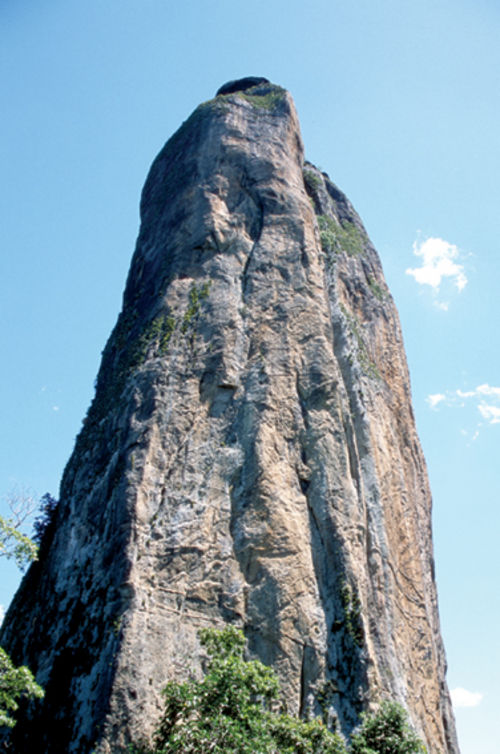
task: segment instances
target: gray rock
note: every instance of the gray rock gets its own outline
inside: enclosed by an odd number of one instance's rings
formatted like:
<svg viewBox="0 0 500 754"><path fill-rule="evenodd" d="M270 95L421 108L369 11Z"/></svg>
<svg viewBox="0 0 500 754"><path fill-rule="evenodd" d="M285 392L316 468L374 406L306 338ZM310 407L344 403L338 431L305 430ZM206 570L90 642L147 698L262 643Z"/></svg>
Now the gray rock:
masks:
<svg viewBox="0 0 500 754"><path fill-rule="evenodd" d="M236 80L232 80L221 86L217 91L216 96L221 95L226 95L240 91L244 91L257 85L266 83L270 83L268 79L263 77L247 77Z"/></svg>
<svg viewBox="0 0 500 754"><path fill-rule="evenodd" d="M319 712L318 693L346 736L364 711L387 696L402 701L432 754L458 752L446 681L433 568L430 494L425 464L414 426L408 373L398 317L375 250L350 202L328 178L305 160L294 104L288 92L265 81L201 104L167 143L153 163L141 197L141 227L124 294L123 309L103 353L95 395L62 481L58 516L51 541L46 540L39 561L31 566L4 621L0 641L17 662L28 663L47 692L43 705L29 710L12 735L13 751L126 752L128 743L154 731L161 709L161 690L167 680L200 671L199 627L234 623L244 628L251 653L277 669L291 713Z"/></svg>

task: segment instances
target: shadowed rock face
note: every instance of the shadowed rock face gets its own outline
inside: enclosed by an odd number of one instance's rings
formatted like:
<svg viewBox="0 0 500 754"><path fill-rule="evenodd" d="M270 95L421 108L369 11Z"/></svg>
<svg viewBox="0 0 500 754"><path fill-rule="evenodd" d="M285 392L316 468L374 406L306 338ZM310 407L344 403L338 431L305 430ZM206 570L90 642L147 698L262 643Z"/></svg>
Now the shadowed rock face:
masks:
<svg viewBox="0 0 500 754"><path fill-rule="evenodd" d="M154 728L160 709L160 691L167 679L185 676L189 667L199 668L198 628L232 621L245 629L251 651L279 672L290 712L318 711L318 693L342 732L348 736L363 710L388 696L404 703L431 753L458 753L447 688L434 581L428 480L412 414L410 387L398 317L376 253L349 201L325 175L304 160L298 121L290 94L265 81L249 88L230 89L196 109L154 160L141 198L141 227L124 295L123 309L104 351L95 396L63 477L57 522L44 543L40 560L30 568L3 625L1 641L17 662L28 662L47 691L43 708L30 710L31 722L14 729L14 751L116 752Z"/></svg>

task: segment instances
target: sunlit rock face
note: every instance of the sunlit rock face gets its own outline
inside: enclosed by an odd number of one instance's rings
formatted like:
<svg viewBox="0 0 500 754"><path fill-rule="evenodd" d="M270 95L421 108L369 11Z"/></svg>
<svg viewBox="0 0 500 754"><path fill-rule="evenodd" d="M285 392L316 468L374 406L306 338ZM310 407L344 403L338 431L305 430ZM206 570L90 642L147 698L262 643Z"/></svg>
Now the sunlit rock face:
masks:
<svg viewBox="0 0 500 754"><path fill-rule="evenodd" d="M388 697L402 701L432 754L458 752L445 677L445 661L438 620L431 534L431 501L425 465L414 425L408 374L398 317L375 250L349 201L325 174L306 162L296 113L290 94L262 78L223 86L218 96L198 107L153 162L141 199L141 227L126 286L122 311L104 351L94 399L63 477L57 518L47 532L39 561L28 572L4 623L1 642L17 662L28 663L47 692L44 702L13 730L13 751L125 753L128 743L153 732L161 707L161 690L167 679L184 677L200 667L199 627L232 623L244 628L251 652L278 671L289 711L304 714L326 709L330 721L347 737L363 711Z"/></svg>

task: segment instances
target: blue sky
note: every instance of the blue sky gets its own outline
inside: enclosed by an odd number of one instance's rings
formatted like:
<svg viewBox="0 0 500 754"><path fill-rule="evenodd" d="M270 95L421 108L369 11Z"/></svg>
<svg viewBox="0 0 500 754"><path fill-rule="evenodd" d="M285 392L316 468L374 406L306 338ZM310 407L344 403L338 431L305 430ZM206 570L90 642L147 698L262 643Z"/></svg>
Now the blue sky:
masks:
<svg viewBox="0 0 500 754"><path fill-rule="evenodd" d="M401 317L412 382L414 406L433 491L435 544L442 625L449 663L448 683L454 694L462 754L498 754L498 734L494 726L500 704L498 630L500 611L498 583L500 378L498 281L500 277L499 233L500 6L491 0L386 0L345 3L334 0L253 0L252 4L225 0L108 0L107 4L94 0L3 0L0 4L0 80L3 117L0 122L0 281L1 333L0 496L18 489L57 495L60 477L92 395L100 355L117 315L138 228L138 199L154 155L199 102L209 99L224 81L246 75L263 75L290 90L297 105L308 158L323 168L355 204L378 251ZM3 561L0 604L7 605L20 575Z"/></svg>

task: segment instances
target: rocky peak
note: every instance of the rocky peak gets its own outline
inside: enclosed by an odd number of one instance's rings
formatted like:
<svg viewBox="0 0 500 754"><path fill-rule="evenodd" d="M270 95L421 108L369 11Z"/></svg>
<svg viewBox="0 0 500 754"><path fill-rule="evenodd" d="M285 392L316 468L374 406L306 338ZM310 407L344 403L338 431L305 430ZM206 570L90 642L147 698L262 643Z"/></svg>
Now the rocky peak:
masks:
<svg viewBox="0 0 500 754"><path fill-rule="evenodd" d="M299 124L290 94L265 80L245 79L222 86L215 98L199 106L155 158L141 196L141 228L126 285L122 310L104 351L95 395L62 480L58 518L38 562L30 568L2 626L1 642L17 662L29 663L47 692L42 709L27 711L31 723L15 727L12 742L15 751L126 752L129 742L154 730L165 680L180 677L200 664L199 627L231 622L244 628L251 651L279 673L290 711L303 714L327 711L330 722L348 737L363 711L387 696L403 702L432 753L458 754L447 688L433 569L430 490L412 413L409 379L398 318L377 254L350 202L325 174L304 160ZM64 740L53 741L55 727Z"/></svg>
<svg viewBox="0 0 500 754"><path fill-rule="evenodd" d="M236 80L232 80L226 83L219 88L215 96L221 95L225 95L237 92L238 91L244 91L250 88L263 84L270 84L270 82L267 78L261 77L246 77Z"/></svg>

